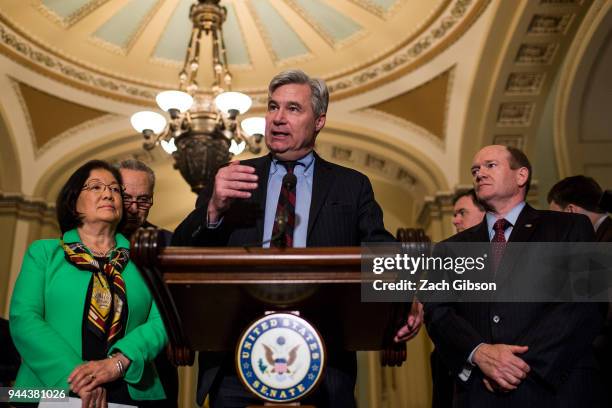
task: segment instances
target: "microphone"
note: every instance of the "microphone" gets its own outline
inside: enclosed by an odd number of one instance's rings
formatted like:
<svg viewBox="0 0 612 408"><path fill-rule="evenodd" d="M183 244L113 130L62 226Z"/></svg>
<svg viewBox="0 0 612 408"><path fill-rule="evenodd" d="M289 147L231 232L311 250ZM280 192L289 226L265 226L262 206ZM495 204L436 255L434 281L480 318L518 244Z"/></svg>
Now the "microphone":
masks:
<svg viewBox="0 0 612 408"><path fill-rule="evenodd" d="M292 173L288 173L283 177L282 181L282 185L289 190L291 190L295 188L297 181L297 177Z"/></svg>
<svg viewBox="0 0 612 408"><path fill-rule="evenodd" d="M286 228L288 221L288 214L286 210L281 213L276 215L274 223L278 224L278 230L277 234L273 235L270 239L262 242L261 245L263 245L269 242L278 244L279 247L286 247L286 238L285 234ZM294 214L294 228L300 224L300 218L298 214Z"/></svg>
<svg viewBox="0 0 612 408"><path fill-rule="evenodd" d="M271 237L271 242L276 242L279 247L286 247L286 238L285 233L288 221L288 214L285 208L285 210L278 214L275 218L274 222L278 227L278 231L275 237Z"/></svg>

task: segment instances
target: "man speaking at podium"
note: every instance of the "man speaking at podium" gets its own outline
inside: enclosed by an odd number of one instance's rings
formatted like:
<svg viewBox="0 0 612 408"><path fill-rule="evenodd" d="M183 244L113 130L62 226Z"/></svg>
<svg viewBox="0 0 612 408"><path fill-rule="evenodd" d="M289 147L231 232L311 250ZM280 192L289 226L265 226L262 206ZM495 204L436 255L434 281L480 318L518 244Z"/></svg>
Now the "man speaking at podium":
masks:
<svg viewBox="0 0 612 408"><path fill-rule="evenodd" d="M195 210L178 226L173 238L173 245L194 246L260 246L301 247L358 246L363 242L392 242L395 238L384 228L382 210L375 200L371 184L366 176L354 170L325 161L314 152L315 138L325 124L329 93L323 80L309 78L303 71L291 70L277 74L270 83L266 118L265 142L271 154L259 158L232 163L219 169L216 175L212 196L207 203L205 197L200 197ZM242 385L236 375L232 355L217 353L201 353L199 358L198 403L202 404L208 393L212 408L225 407L243 407L257 402ZM356 375L356 358L353 352L330 350L330 359L323 382L307 401L319 407L355 407L354 390ZM401 329L395 340L404 341L414 336L419 329L421 320L418 316L409 316L408 324Z"/></svg>

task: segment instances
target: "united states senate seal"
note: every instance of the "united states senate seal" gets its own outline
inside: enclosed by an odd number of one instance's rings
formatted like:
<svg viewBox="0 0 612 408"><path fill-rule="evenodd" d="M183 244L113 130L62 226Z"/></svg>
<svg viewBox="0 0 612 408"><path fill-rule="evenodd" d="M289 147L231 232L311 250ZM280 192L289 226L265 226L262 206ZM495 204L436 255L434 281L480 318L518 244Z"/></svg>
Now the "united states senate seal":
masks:
<svg viewBox="0 0 612 408"><path fill-rule="evenodd" d="M261 318L252 323L244 332L237 346L236 353L237 372L247 388L261 399L273 402L290 402L303 397L315 388L321 378L326 356L323 340L314 327L305 319L289 313L274 313Z"/></svg>

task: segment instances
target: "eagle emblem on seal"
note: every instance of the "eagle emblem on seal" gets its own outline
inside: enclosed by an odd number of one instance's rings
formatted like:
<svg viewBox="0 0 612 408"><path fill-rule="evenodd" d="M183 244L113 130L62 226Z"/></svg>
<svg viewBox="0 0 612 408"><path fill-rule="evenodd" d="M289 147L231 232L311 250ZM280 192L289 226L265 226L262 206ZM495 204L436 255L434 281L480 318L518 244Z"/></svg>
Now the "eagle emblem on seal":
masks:
<svg viewBox="0 0 612 408"><path fill-rule="evenodd" d="M282 381L288 376L291 376L292 372L292 367L297 358L297 352L300 346L299 344L292 347L287 351L286 342L285 338L283 336L279 336L276 340L276 346L272 345L262 344L265 350L265 361L272 367L269 374L273 374L277 380Z"/></svg>

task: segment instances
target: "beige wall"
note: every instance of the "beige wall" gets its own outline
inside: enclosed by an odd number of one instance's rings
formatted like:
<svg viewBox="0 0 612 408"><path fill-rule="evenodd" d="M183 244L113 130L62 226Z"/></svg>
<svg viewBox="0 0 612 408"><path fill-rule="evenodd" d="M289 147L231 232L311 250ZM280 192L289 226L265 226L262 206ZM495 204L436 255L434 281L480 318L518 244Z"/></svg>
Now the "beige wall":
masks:
<svg viewBox="0 0 612 408"><path fill-rule="evenodd" d="M55 220L55 215L53 207L41 201L27 199L17 194L7 194L0 192L0 229L5 245L0 246L0 305L2 305L2 317L8 317L8 309L13 286L20 269L23 256L28 245L34 240L44 238L57 237L59 233Z"/></svg>

